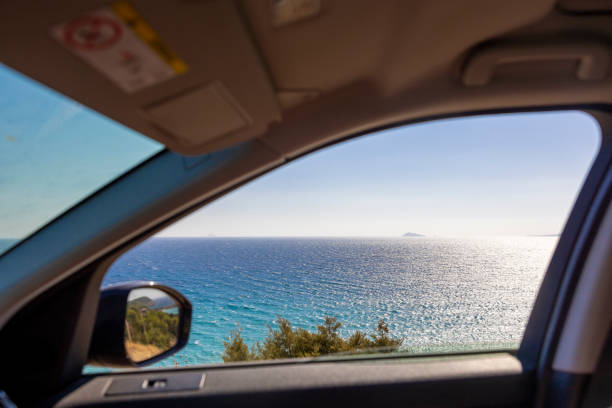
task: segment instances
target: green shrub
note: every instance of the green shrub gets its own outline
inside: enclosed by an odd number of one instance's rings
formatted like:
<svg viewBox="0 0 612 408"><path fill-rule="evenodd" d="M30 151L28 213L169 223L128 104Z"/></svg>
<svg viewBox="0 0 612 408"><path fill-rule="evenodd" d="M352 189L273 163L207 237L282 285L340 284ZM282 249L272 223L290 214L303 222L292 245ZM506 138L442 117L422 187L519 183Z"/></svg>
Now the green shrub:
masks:
<svg viewBox="0 0 612 408"><path fill-rule="evenodd" d="M223 360L227 362L230 361L244 361L257 359L256 358L255 354L251 352L246 344L242 338L240 332L239 328L234 331L230 331L230 339L228 342L224 342L225 350L223 357Z"/></svg>
<svg viewBox="0 0 612 408"><path fill-rule="evenodd" d="M169 349L176 343L179 319L178 315L174 315L158 310L152 310L144 308L140 309L133 307L128 307L126 314L126 339L136 343L153 345L163 350Z"/></svg>
<svg viewBox="0 0 612 408"><path fill-rule="evenodd" d="M301 328L293 328L287 319L277 317L278 328L277 330L269 326L269 332L262 344L258 342L249 348L241 336L241 328L231 331L228 341L224 341L225 350L222 357L224 362L279 359L284 358L315 357L333 353L366 352L388 352L397 350L402 343L402 339L392 338L389 333L389 329L384 319L379 320L377 327L372 334L367 335L359 330L344 340L338 332L342 324L332 317L326 317L323 325L318 325L315 333Z"/></svg>

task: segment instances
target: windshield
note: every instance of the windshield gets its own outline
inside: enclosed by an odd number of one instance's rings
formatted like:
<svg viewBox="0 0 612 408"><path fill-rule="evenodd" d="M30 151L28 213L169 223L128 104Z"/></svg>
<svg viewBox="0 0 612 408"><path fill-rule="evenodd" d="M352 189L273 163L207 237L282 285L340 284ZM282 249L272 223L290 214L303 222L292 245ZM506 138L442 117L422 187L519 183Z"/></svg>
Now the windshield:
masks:
<svg viewBox="0 0 612 408"><path fill-rule="evenodd" d="M161 150L163 146L91 110L0 64L0 171L0 255L86 197Z"/></svg>

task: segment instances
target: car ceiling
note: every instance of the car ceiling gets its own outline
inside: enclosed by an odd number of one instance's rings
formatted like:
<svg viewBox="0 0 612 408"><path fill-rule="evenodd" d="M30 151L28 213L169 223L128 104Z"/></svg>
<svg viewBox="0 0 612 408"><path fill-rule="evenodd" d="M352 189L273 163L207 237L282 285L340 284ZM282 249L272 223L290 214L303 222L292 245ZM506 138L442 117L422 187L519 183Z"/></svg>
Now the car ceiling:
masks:
<svg viewBox="0 0 612 408"><path fill-rule="evenodd" d="M186 155L199 155L257 137L285 157L291 157L344 136L394 122L480 110L582 103L606 103L612 100L612 82L608 73L612 19L609 13L592 13L592 9L612 9L611 2L566 1L561 6L550 0L471 0L442 2L419 0L243 0L178 0L172 1L130 0L130 3L189 68L185 74L129 94L54 40L50 28L112 3L98 0L41 2L23 0L0 3L0 61L115 120L166 145L170 149ZM481 54L505 47L510 58L525 49L531 58L506 59L512 63L490 66L493 77L485 86L466 86L466 71ZM576 76L576 63L584 56L571 53L591 47L601 54L597 64L604 77L581 79ZM239 118L237 125L230 116L206 114L210 106L193 95L215 88ZM546 58L555 47L570 47L561 57ZM160 120L157 107L174 107ZM532 57L543 49L542 58Z"/></svg>

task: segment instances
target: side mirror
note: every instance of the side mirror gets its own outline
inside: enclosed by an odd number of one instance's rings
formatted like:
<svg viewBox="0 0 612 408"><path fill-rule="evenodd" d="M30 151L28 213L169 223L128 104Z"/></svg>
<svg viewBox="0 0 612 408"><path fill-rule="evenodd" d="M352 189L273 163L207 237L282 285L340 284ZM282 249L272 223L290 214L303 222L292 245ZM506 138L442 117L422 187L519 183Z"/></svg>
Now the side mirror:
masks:
<svg viewBox="0 0 612 408"><path fill-rule="evenodd" d="M140 367L152 364L182 349L187 343L190 331L192 307L190 302L176 290L153 282L129 282L106 287L101 292L96 321L88 358L88 364L109 367Z"/></svg>

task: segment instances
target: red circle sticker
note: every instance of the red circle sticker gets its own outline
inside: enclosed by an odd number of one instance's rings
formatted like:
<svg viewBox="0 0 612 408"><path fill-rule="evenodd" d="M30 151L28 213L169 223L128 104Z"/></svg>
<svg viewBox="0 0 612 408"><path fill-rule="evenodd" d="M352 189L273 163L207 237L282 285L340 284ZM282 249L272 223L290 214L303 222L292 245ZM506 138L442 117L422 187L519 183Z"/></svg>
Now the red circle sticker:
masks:
<svg viewBox="0 0 612 408"><path fill-rule="evenodd" d="M117 22L110 18L103 16L86 16L73 20L64 27L64 40L68 46L79 49L88 50L102 50L110 47L118 42L122 36L122 28Z"/></svg>

